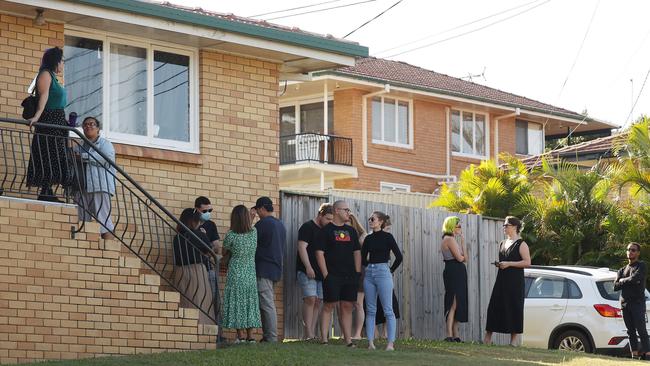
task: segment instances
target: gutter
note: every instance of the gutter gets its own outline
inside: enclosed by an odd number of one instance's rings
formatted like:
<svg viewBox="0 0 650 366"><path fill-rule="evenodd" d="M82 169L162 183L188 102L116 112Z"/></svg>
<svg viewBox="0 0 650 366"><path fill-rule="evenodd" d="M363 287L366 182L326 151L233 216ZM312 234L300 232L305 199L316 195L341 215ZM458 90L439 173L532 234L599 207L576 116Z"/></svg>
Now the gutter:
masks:
<svg viewBox="0 0 650 366"><path fill-rule="evenodd" d="M368 123L367 102L369 98L389 93L391 88L389 84L385 84L383 90L366 94L362 96L362 159L364 167L394 172L404 174L435 179L437 180L444 179L456 182L456 176L450 175L449 174L443 175L430 174L387 166L368 162ZM449 146L447 146L447 160L448 158L447 166L449 171Z"/></svg>

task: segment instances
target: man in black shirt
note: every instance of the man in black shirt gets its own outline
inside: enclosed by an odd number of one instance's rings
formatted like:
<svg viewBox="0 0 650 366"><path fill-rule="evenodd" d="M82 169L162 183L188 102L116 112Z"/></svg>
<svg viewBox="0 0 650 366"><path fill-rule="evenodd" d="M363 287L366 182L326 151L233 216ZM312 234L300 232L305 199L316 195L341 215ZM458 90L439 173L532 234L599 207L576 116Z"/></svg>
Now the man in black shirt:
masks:
<svg viewBox="0 0 650 366"><path fill-rule="evenodd" d="M319 268L323 276L323 290L324 304L321 314L321 341L326 344L328 340L328 330L330 326L332 311L340 301L339 311L340 321L345 341L348 346L354 346L351 340L352 316L352 310L357 297L357 289L360 276L361 266L360 244L355 229L345 224L349 219L350 210L348 204L344 201L336 201L333 205L334 214L333 221L321 229L316 238L316 257Z"/></svg>
<svg viewBox="0 0 650 366"><path fill-rule="evenodd" d="M199 228L203 230L209 241L209 245L217 255L217 261L214 269L211 263L207 264L208 275L213 295L215 316L220 325L220 300L218 282L219 264L218 259L220 258L221 254L219 243L220 238L216 224L211 219L211 215L213 208L209 199L203 196L200 196L195 199L194 208L200 215L201 219L201 223Z"/></svg>
<svg viewBox="0 0 650 366"><path fill-rule="evenodd" d="M315 337L315 329L318 317L321 301L323 297L322 282L322 276L316 260L316 250L314 240L320 229L330 223L333 219L333 207L330 203L325 203L320 206L317 217L304 223L300 228L298 234L298 245L296 266L297 272L297 280L302 292L303 300L303 306L302 310L304 331L304 338L311 339Z"/></svg>
<svg viewBox="0 0 650 366"><path fill-rule="evenodd" d="M620 298L623 317L626 326L631 348L635 355L645 359L650 356L650 344L646 327L646 315L645 286L647 270L646 265L643 261L639 261L641 247L639 243L632 242L627 245L627 256L630 263L618 271L614 286L614 290L621 290ZM637 332L641 342L641 349L638 348Z"/></svg>

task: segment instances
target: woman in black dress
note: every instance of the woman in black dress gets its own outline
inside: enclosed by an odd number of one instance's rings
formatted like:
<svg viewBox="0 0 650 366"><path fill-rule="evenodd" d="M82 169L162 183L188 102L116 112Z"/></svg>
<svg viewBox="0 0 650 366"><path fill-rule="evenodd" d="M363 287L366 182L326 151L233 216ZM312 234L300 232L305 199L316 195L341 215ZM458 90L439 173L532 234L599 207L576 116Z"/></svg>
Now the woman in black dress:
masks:
<svg viewBox="0 0 650 366"><path fill-rule="evenodd" d="M468 320L468 300L467 271L464 263L467 263L466 248L459 218L454 216L450 216L445 219L443 223L443 236L441 244L441 251L445 265L443 275L443 279L445 288L444 305L444 313L446 320L446 326L447 336L444 341L453 342L461 342L458 327L459 323L466 323ZM460 243L456 241L456 237L460 238Z"/></svg>
<svg viewBox="0 0 650 366"><path fill-rule="evenodd" d="M494 285L487 313L486 335L483 343L491 345L493 332L504 333L509 333L511 337L510 344L515 347L517 335L523 333L524 301L524 268L529 267L531 263L529 247L519 236L522 226L521 222L517 217L507 216L503 225L503 229L507 239L501 242L499 248L499 261L494 264L499 268L496 281Z"/></svg>
<svg viewBox="0 0 650 366"><path fill-rule="evenodd" d="M56 196L51 185L60 185L67 187L71 185L72 175L71 171L72 165L72 158L67 148L68 130L49 127L47 125L67 126L64 109L67 103L67 95L65 89L58 81L56 75L63 72L63 52L61 48L55 47L45 51L35 84L36 94L39 98L36 113L29 121L30 128L36 121L44 125L36 127L31 146L31 154L27 174L27 187L40 187L39 200L61 202Z"/></svg>

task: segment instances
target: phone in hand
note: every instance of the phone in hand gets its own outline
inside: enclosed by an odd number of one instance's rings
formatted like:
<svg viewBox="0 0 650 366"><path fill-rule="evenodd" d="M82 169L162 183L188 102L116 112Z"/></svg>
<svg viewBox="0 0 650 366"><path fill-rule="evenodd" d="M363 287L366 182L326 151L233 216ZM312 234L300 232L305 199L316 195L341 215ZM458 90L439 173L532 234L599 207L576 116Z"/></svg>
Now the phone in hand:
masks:
<svg viewBox="0 0 650 366"><path fill-rule="evenodd" d="M497 267L499 267L500 262L499 261L495 261L491 263Z"/></svg>

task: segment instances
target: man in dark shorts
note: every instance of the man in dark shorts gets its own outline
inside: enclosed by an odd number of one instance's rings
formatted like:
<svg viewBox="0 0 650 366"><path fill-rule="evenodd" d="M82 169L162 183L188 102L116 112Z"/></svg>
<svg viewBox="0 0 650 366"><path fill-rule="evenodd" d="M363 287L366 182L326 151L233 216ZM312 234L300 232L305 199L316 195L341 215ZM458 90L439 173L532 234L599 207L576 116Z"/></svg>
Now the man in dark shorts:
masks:
<svg viewBox="0 0 650 366"><path fill-rule="evenodd" d="M333 206L329 203L325 203L320 206L317 216L313 219L306 222L301 226L298 232L298 243L296 267L297 273L297 281L301 289L303 302L302 310L304 331L304 338L308 340L314 338L316 325L321 303L323 297L322 282L322 275L316 261L316 250L314 240L319 231L333 220Z"/></svg>
<svg viewBox="0 0 650 366"><path fill-rule="evenodd" d="M629 264L618 271L616 279L614 283L614 290L621 290L620 300L624 322L626 326L631 349L635 356L639 356L643 360L650 359L650 343L646 327L646 313L645 288L647 269L645 262L639 260L640 257L641 245L635 242L630 242L627 247L627 256ZM638 347L637 332L641 342L641 348Z"/></svg>
<svg viewBox="0 0 650 366"><path fill-rule="evenodd" d="M349 219L350 210L348 204L344 201L336 201L333 205L334 214L333 221L321 229L315 240L316 246L316 257L318 265L323 276L323 299L324 303L321 315L321 343L328 344L328 332L331 322L332 311L339 304L340 322L346 344L350 347L354 346L351 339L352 323L352 310L357 297L357 291L361 268L361 249L356 231L350 226L345 224Z"/></svg>

